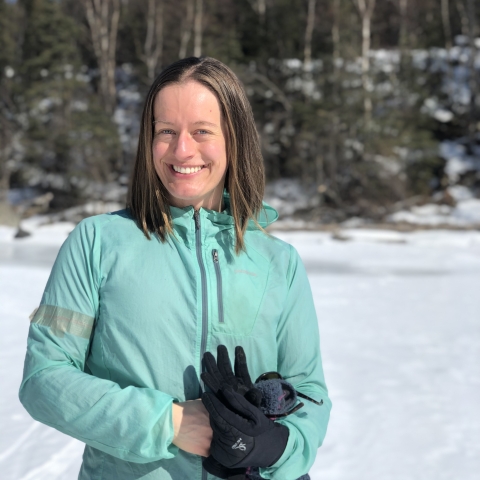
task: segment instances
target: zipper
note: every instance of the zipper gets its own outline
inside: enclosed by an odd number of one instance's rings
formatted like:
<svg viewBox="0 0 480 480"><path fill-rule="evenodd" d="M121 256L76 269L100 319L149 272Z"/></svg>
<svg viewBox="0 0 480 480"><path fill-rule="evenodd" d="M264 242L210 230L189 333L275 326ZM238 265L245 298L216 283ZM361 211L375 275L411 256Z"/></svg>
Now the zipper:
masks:
<svg viewBox="0 0 480 480"><path fill-rule="evenodd" d="M199 264L201 276L202 296L202 332L200 350L200 372L202 372L202 359L205 352L208 332L208 308L207 285L206 273L205 266L203 261L201 243L201 223L199 211L195 211L194 214L195 229L196 251L197 260ZM201 458L200 457L201 480L207 480L207 472L203 467ZM204 383L200 378L200 383L199 398L202 394L204 389Z"/></svg>
<svg viewBox="0 0 480 480"><path fill-rule="evenodd" d="M208 308L207 285L206 272L204 262L202 257L201 238L201 224L199 211L195 211L194 214L195 227L196 249L197 260L199 264L201 276L202 300L202 332L200 350L200 372L202 372L202 359L205 352L208 332ZM200 390L199 395L201 398L204 388L203 382L200 378Z"/></svg>
<svg viewBox="0 0 480 480"><path fill-rule="evenodd" d="M199 458L201 470L201 480L207 480L207 472L203 467L203 462L202 457Z"/></svg>
<svg viewBox="0 0 480 480"><path fill-rule="evenodd" d="M220 266L219 261L218 252L215 248L212 252L212 255L215 269L217 284L217 291L218 313L219 323L223 324L224 322L223 300L222 281Z"/></svg>

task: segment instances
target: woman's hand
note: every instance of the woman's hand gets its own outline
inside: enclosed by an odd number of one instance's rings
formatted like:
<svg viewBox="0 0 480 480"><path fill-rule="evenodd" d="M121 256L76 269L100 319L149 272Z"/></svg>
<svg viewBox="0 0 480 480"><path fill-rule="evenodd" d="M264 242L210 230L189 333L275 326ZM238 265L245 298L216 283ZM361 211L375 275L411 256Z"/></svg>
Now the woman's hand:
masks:
<svg viewBox="0 0 480 480"><path fill-rule="evenodd" d="M172 403L172 412L174 435L173 444L182 450L190 453L207 457L210 451L210 446L213 434L210 424L209 415L201 400L195 400L177 403Z"/></svg>

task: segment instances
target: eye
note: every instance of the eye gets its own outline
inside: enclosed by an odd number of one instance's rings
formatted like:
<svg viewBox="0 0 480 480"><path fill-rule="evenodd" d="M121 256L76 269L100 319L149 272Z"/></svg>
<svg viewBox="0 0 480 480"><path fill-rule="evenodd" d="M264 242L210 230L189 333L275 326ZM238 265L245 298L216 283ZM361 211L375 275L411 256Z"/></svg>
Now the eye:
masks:
<svg viewBox="0 0 480 480"><path fill-rule="evenodd" d="M169 129L162 129L155 133L158 135L171 135L175 133L173 130Z"/></svg>
<svg viewBox="0 0 480 480"><path fill-rule="evenodd" d="M208 131L203 129L200 129L195 132L196 133L203 135L206 135L212 133Z"/></svg>

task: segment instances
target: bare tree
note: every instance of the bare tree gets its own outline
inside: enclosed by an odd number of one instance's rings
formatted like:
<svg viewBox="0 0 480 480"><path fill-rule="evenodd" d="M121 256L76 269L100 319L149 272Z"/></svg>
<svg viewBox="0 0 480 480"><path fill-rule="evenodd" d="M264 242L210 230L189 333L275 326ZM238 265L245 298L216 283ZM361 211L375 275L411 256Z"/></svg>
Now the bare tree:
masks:
<svg viewBox="0 0 480 480"><path fill-rule="evenodd" d="M265 20L266 10L266 0L248 0L250 4L254 11L258 14L260 19L260 23L263 24Z"/></svg>
<svg viewBox="0 0 480 480"><path fill-rule="evenodd" d="M196 0L195 16L194 23L194 56L200 57L202 53L202 34L203 28L202 30L203 8L203 0Z"/></svg>
<svg viewBox="0 0 480 480"><path fill-rule="evenodd" d="M96 57L100 74L100 94L106 111L112 116L116 104L115 69L116 63L115 59L116 51L116 45L120 12L120 0L82 0L86 13L87 20L90 28L94 53Z"/></svg>
<svg viewBox="0 0 480 480"><path fill-rule="evenodd" d="M139 58L144 62L147 67L148 83L152 83L155 77L158 66L161 62L163 50L163 32L164 28L163 17L164 5L163 0L148 0L146 19L147 29L146 36L143 48L143 52L139 53Z"/></svg>
<svg viewBox="0 0 480 480"><path fill-rule="evenodd" d="M187 49L191 36L194 16L194 12L195 8L194 0L187 0L186 7L187 11L186 16L182 22L181 33L181 37L179 53L179 58L185 58L187 53Z"/></svg>
<svg viewBox="0 0 480 480"><path fill-rule="evenodd" d="M12 150L12 142L13 132L10 123L4 115L0 115L0 120L0 191L0 203L3 203L7 201L7 194L9 189L11 172L9 166L9 160Z"/></svg>
<svg viewBox="0 0 480 480"><path fill-rule="evenodd" d="M311 46L314 27L315 21L315 10L316 0L308 0L308 9L306 27L305 34L304 57L304 61L303 65L305 71L309 71L311 68L311 56L312 50Z"/></svg>
<svg viewBox="0 0 480 480"><path fill-rule="evenodd" d="M371 24L376 1L377 0L353 0L359 11L362 23L362 82L364 93L364 107L365 119L367 126L370 124L372 108L370 77L370 61L369 54L371 43Z"/></svg>
<svg viewBox="0 0 480 480"><path fill-rule="evenodd" d="M475 142L475 136L477 124L476 123L476 106L479 86L478 77L475 70L475 64L476 50L475 40L478 33L477 28L476 17L475 0L467 0L467 9L469 21L469 42L470 46L469 65L469 73L470 81L469 79L470 97L470 111L469 134L471 143Z"/></svg>
<svg viewBox="0 0 480 480"><path fill-rule="evenodd" d="M400 24L399 41L400 49L402 52L406 49L408 42L407 16L408 0L399 0Z"/></svg>
<svg viewBox="0 0 480 480"><path fill-rule="evenodd" d="M340 102L339 87L340 89L340 60L341 56L340 49L340 0L333 0L333 18L331 31L333 47L333 82L332 89L335 108L332 114L332 120L330 123L330 135L328 135L329 151L329 168L330 190L337 192L337 187L336 181L338 160L337 149L339 133L339 125L340 121L337 109L338 109ZM320 194L325 193L319 191Z"/></svg>
<svg viewBox="0 0 480 480"><path fill-rule="evenodd" d="M469 34L469 21L464 2L464 0L455 0L455 4L460 17L461 23L461 30L463 35L468 36Z"/></svg>
<svg viewBox="0 0 480 480"><path fill-rule="evenodd" d="M452 38L450 18L449 5L449 0L441 0L441 9L443 29L444 30L445 44L446 49L449 50L452 48Z"/></svg>
<svg viewBox="0 0 480 480"><path fill-rule="evenodd" d="M340 12L340 0L333 0L333 19L331 31L333 47L333 53L334 67L337 71L338 60L340 59L340 28L339 24Z"/></svg>

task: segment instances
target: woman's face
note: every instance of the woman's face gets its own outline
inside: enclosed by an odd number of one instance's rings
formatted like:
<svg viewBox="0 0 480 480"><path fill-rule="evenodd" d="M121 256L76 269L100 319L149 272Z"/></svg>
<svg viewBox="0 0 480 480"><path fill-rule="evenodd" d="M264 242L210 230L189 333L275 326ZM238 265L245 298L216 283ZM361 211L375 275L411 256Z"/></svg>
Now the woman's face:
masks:
<svg viewBox="0 0 480 480"><path fill-rule="evenodd" d="M216 96L207 88L195 81L189 81L185 83L170 85L162 89L157 95L154 102L154 121L153 158L156 172L169 194L170 205L181 207L192 206L196 209L203 208L220 210L223 195L224 183L227 168L226 137L219 104Z"/></svg>

